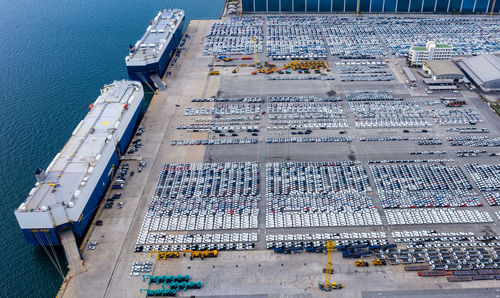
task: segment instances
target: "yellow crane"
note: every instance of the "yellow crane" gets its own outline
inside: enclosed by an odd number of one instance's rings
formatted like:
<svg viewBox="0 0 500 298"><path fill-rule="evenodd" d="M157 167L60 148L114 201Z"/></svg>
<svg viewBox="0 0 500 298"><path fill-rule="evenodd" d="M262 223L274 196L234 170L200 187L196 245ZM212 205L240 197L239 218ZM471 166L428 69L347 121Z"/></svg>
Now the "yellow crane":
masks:
<svg viewBox="0 0 500 298"><path fill-rule="evenodd" d="M331 275L333 271L333 252L335 248L335 244L333 240L328 240L326 244L327 256L326 276L324 284L319 284L321 290L327 291L331 291L333 289L342 289L343 285L338 283L332 282L331 281Z"/></svg>
<svg viewBox="0 0 500 298"><path fill-rule="evenodd" d="M327 254L327 262L326 271L325 286L327 286L331 284L331 277L333 262L333 252L335 248L335 245L333 241L329 240L326 244Z"/></svg>
<svg viewBox="0 0 500 298"><path fill-rule="evenodd" d="M254 63L257 68L260 64L257 58L257 49L258 41L256 37L253 38L254 46Z"/></svg>

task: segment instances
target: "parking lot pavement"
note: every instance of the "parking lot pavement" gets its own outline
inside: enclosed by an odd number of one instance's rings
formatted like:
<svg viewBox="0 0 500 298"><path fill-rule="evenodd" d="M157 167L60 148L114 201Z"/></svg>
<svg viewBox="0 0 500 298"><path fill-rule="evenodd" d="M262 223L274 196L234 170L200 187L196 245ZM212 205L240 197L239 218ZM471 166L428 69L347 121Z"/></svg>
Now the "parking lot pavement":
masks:
<svg viewBox="0 0 500 298"><path fill-rule="evenodd" d="M89 294L111 297L136 291L142 286L140 279L128 275L134 262L143 262L150 257L143 251L191 248L216 248L224 251L218 258L197 262L181 258L153 264L153 274L188 273L206 284L196 295L276 294L321 296L317 286L325 260L323 254L297 254L284 256L265 249L278 246L287 249L313 246L321 249L329 238L351 245L398 243L398 249L452 249L458 244L468 249L484 248L493 249L484 237L498 237L500 223L497 190L499 174L493 154L499 147L473 147L500 138L500 120L475 93L463 91L467 106L457 109L427 102L439 100L439 94L426 94L420 85L412 90L400 77L401 58L387 57L389 67L369 67L364 58L346 59L330 54L332 50L354 50L336 37L347 32L361 32L362 38L375 32L379 43L365 44L356 55L378 51L403 53L405 44L416 41L405 36L418 28L422 30L415 40L437 37L434 27L413 19L407 23L393 18L375 21L366 27L360 19L348 20L353 28L342 28L328 17L296 18L289 29L282 17L258 17L247 20L235 19L225 24L211 27L211 22L197 21L190 49L182 53L169 79L169 91L156 95L144 120L147 125L141 154L148 164L146 181L133 177L124 191L137 190L134 203L126 202L122 209L110 208L104 218L109 223L90 237L105 237L96 248L83 253L92 274L77 280ZM252 35L258 35L259 60L266 61L268 52L279 60L295 50L285 47L282 54L277 48L294 30L301 34L290 46L300 49L302 55L320 55L325 50L335 80L269 80L261 75L253 76L246 70L236 74L222 67L220 76L206 76L212 53L236 52L253 53ZM362 291L413 290L462 287L441 277L431 281L403 271L402 266L363 270L353 269L352 259L342 259L335 253L335 279L345 284L345 297L361 297ZM381 69L396 76L397 80L387 81L342 82L339 78L341 72L376 71ZM322 24L310 33L297 20ZM494 286L493 281L473 281L466 285L472 287ZM484 150L484 154L457 156L456 151ZM449 25L460 32L472 26L467 23ZM258 142L230 144L232 139L254 139ZM485 32L484 28L468 33L464 41ZM480 37L476 43L487 51L492 50ZM94 278L102 272L109 272L110 279ZM220 280L242 287L221 287ZM457 51L468 52L471 45L458 46ZM361 38L351 38L345 42L355 45ZM201 42L212 27L212 38ZM68 297L77 288L72 280ZM129 212L124 218L116 215L121 210ZM476 133L472 128L485 128L487 132ZM113 260L112 266L106 265L103 259ZM133 251L142 246L142 253ZM444 35L443 41L453 41ZM161 129L148 131L158 125Z"/></svg>

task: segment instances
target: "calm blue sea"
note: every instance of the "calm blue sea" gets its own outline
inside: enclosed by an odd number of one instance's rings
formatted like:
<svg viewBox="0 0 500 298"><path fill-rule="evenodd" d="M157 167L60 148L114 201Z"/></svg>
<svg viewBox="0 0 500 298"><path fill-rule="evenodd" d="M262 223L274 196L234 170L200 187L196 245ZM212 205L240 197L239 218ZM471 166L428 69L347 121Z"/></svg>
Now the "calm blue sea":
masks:
<svg viewBox="0 0 500 298"><path fill-rule="evenodd" d="M194 1L180 0L163 1L155 0L144 1L136 0L91 0L79 1L57 0L0 0L0 265L0 297L55 297L62 280L42 249L26 244L12 211L23 201L34 183L34 169L39 166L46 167L67 140L78 123L85 115L88 105L95 100L104 84L127 77L124 58L128 51L129 42L133 44L142 35L150 20L163 8L180 8L185 10L187 19L199 19L220 18L224 0L198 0Z"/></svg>

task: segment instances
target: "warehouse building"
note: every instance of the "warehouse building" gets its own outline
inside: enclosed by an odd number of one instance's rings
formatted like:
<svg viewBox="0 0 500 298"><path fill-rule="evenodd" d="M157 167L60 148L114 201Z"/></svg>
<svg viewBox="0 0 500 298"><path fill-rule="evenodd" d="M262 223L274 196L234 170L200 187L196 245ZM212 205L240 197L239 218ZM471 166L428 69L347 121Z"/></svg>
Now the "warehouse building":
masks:
<svg viewBox="0 0 500 298"><path fill-rule="evenodd" d="M435 80L431 78L426 78L422 81L426 84L429 91L450 91L457 90L457 86L455 84L454 86L454 81L450 79L441 79Z"/></svg>
<svg viewBox="0 0 500 298"><path fill-rule="evenodd" d="M407 76L410 83L415 83L417 80L413 73L411 71L408 67L403 67L403 70L406 75Z"/></svg>
<svg viewBox="0 0 500 298"><path fill-rule="evenodd" d="M500 58L497 56L489 54L490 55L485 55L477 56L465 59L461 62L459 62L459 65L471 81L475 83L482 91L487 92L496 91L500 91Z"/></svg>
<svg viewBox="0 0 500 298"><path fill-rule="evenodd" d="M453 53L453 47L449 45L445 44L437 44L433 41L428 41L425 47L415 46L411 47L409 54L409 57L412 65L422 66L425 60L450 60Z"/></svg>
<svg viewBox="0 0 500 298"><path fill-rule="evenodd" d="M454 81L450 79L441 79L435 80L430 78L427 78L422 80L426 85L434 86L437 85L445 86L443 85L453 85Z"/></svg>
<svg viewBox="0 0 500 298"><path fill-rule="evenodd" d="M400 12L404 13L413 12L419 12L456 13L460 12L465 13L473 13L490 12L494 2L493 0L359 0L359 12ZM242 0L242 8L243 12L305 12L309 13L322 12L357 12L358 0ZM495 13L500 11L500 1L496 1L494 8Z"/></svg>
<svg viewBox="0 0 500 298"><path fill-rule="evenodd" d="M436 81L445 80L449 80L455 83L463 81L464 77L463 72L451 61L434 60L430 61L425 61L422 66L422 69L430 75L432 79Z"/></svg>

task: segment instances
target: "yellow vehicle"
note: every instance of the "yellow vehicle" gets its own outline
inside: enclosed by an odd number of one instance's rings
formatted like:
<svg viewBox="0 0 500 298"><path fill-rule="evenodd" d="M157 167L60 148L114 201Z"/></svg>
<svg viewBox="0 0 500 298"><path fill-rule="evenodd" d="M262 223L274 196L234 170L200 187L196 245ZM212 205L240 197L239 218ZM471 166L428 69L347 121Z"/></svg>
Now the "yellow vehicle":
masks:
<svg viewBox="0 0 500 298"><path fill-rule="evenodd" d="M372 265L375 266L384 266L386 265L386 261L385 260L377 259L373 261L372 260Z"/></svg>
<svg viewBox="0 0 500 298"><path fill-rule="evenodd" d="M332 282L330 286L332 289L341 289L345 287L342 285L342 284L334 282Z"/></svg>
<svg viewBox="0 0 500 298"><path fill-rule="evenodd" d="M339 289L345 288L344 287L342 284L334 282L331 282L330 285L325 286L325 284L319 283L319 288L323 291L329 291Z"/></svg>
<svg viewBox="0 0 500 298"><path fill-rule="evenodd" d="M329 70L329 65L327 61L323 60L307 61L295 60L291 62L289 62L284 64L283 69L287 69L300 70L306 73L310 73L311 70L313 70L317 73L321 72L322 67L328 70Z"/></svg>
<svg viewBox="0 0 500 298"><path fill-rule="evenodd" d="M201 251L192 251L191 254L190 259L193 260L194 258L201 257Z"/></svg>
<svg viewBox="0 0 500 298"><path fill-rule="evenodd" d="M202 260L207 257L217 257L218 255L218 250L197 251L190 250L183 250L183 254L185 257L186 253L187 252L191 252L190 260L191 259L192 261L195 257L196 258L200 257Z"/></svg>
<svg viewBox="0 0 500 298"><path fill-rule="evenodd" d="M265 70L265 74L270 74L274 72L275 68L270 68L272 69L268 69L266 72Z"/></svg>
<svg viewBox="0 0 500 298"><path fill-rule="evenodd" d="M264 66L270 68L274 68L277 66L275 64L267 62L268 61L265 61Z"/></svg>
<svg viewBox="0 0 500 298"><path fill-rule="evenodd" d="M157 252L157 260L163 259L164 260L168 258L177 258L180 256L180 252L176 251L165 252L161 251L151 251L150 254L151 258L155 252L156 254Z"/></svg>
<svg viewBox="0 0 500 298"><path fill-rule="evenodd" d="M219 75L219 71L209 71L209 74L208 72L209 76L218 75Z"/></svg>
<svg viewBox="0 0 500 298"><path fill-rule="evenodd" d="M225 62L229 62L235 59L224 56L220 56L216 58L216 61L221 61L221 60Z"/></svg>
<svg viewBox="0 0 500 298"><path fill-rule="evenodd" d="M368 262L363 261L363 260L360 259L353 264L357 267L367 267L369 266Z"/></svg>
<svg viewBox="0 0 500 298"><path fill-rule="evenodd" d="M166 260L168 258L178 258L180 255L180 253L176 251L173 251L169 252L159 252L157 258L157 260L164 259L162 260Z"/></svg>
<svg viewBox="0 0 500 298"><path fill-rule="evenodd" d="M233 69L232 72L233 73L237 73L239 70L239 68L237 67Z"/></svg>
<svg viewBox="0 0 500 298"><path fill-rule="evenodd" d="M218 250L208 250L206 251L201 251L201 259L208 258L206 257L213 258L214 258L218 256Z"/></svg>

